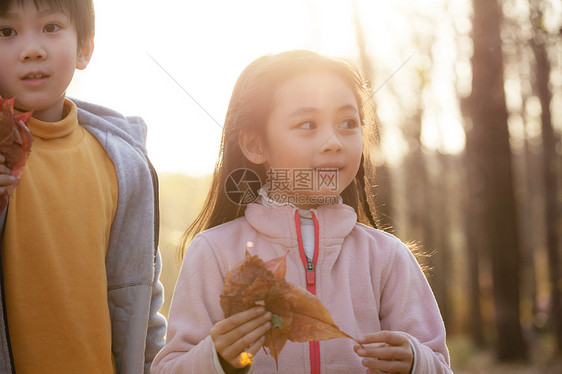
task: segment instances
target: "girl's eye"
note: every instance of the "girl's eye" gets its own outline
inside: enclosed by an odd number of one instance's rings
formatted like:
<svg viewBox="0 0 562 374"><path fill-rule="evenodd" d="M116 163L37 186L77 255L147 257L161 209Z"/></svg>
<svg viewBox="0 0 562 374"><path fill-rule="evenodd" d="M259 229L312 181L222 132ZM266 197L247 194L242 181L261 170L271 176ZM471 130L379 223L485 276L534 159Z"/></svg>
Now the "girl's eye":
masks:
<svg viewBox="0 0 562 374"><path fill-rule="evenodd" d="M47 33L53 33L59 31L61 28L62 27L58 25L53 23L50 23L45 26L43 30Z"/></svg>
<svg viewBox="0 0 562 374"><path fill-rule="evenodd" d="M339 127L345 129L350 129L357 128L358 126L358 121L354 119L348 119L350 120L343 121L340 125Z"/></svg>
<svg viewBox="0 0 562 374"><path fill-rule="evenodd" d="M299 129L311 130L315 128L316 127L314 123L315 122L305 122L299 125L298 126Z"/></svg>
<svg viewBox="0 0 562 374"><path fill-rule="evenodd" d="M7 27L3 27L5 28L0 28L0 37L6 37L4 38L11 37L17 35L16 31L14 29Z"/></svg>

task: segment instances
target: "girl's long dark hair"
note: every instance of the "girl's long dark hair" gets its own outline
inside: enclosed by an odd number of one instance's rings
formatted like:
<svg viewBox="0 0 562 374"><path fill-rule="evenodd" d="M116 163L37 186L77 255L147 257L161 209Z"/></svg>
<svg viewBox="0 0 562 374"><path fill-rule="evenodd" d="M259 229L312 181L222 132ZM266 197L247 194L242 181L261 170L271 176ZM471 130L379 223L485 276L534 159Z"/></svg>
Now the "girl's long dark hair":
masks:
<svg viewBox="0 0 562 374"><path fill-rule="evenodd" d="M267 179L265 166L251 163L244 156L238 142L239 135L241 130L254 132L260 136L264 135L264 128L273 107L273 98L280 85L294 76L321 70L332 72L342 78L353 91L358 104L363 134L363 154L358 172L354 180L341 194L343 201L355 209L358 215L358 221L376 228L377 226L373 187L374 181L374 169L370 163L372 147L378 139L378 134L370 92L360 72L350 63L344 60L330 58L307 50L294 50L272 55L267 55L259 58L246 67L235 84L225 119L219 154L206 200L199 214L185 232L179 245L182 258L190 240L198 233L244 215L245 207L231 201L225 191L225 183L230 173L237 169L244 168L253 170L260 178L263 184Z"/></svg>

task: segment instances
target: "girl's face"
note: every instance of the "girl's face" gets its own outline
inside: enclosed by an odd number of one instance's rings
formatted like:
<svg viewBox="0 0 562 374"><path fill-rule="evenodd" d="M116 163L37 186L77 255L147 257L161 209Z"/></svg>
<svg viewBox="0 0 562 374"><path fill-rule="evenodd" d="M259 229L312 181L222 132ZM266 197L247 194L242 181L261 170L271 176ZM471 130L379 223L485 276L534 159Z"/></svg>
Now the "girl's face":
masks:
<svg viewBox="0 0 562 374"><path fill-rule="evenodd" d="M263 162L270 171L268 185L271 192L310 197L304 201L294 200L296 206L308 208L322 204L321 199L316 203L310 196L337 196L352 182L358 170L362 154L362 137L358 103L351 88L336 73L320 70L309 73L295 76L282 84L274 96L273 109L267 122L262 151Z"/></svg>

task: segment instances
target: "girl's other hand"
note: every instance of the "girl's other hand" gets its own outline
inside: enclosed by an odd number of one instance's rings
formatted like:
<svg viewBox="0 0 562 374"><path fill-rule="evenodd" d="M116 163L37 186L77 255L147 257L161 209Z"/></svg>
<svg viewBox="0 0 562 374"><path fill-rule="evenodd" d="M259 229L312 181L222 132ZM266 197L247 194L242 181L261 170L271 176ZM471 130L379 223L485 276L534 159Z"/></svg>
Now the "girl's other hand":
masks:
<svg viewBox="0 0 562 374"><path fill-rule="evenodd" d="M247 365L240 364L240 353L246 352L254 356L263 345L265 339L264 335L272 326L270 321L272 316L270 312L266 312L264 308L260 306L233 315L223 320L216 323L211 329L210 334L214 343L216 351L222 359L235 368L241 368Z"/></svg>
<svg viewBox="0 0 562 374"><path fill-rule="evenodd" d="M389 331L382 331L370 334L361 337L358 342L364 346L357 345L353 347L355 351L360 357L363 357L362 363L367 369L366 373L392 373L409 374L413 364L413 352L408 338L403 334L399 332Z"/></svg>
<svg viewBox="0 0 562 374"><path fill-rule="evenodd" d="M4 155L0 153L0 195L4 194L9 189L7 188L15 183L15 178L11 175L11 171L5 164L6 159L5 159Z"/></svg>

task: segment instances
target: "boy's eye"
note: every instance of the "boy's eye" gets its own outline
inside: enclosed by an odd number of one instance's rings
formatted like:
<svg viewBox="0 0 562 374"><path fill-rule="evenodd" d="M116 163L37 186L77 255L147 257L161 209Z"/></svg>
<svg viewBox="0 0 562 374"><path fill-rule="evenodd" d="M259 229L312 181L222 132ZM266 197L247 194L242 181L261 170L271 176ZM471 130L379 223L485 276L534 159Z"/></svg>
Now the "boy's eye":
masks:
<svg viewBox="0 0 562 374"><path fill-rule="evenodd" d="M0 37L11 37L17 35L16 31L14 29L7 27L3 27L5 28L0 28Z"/></svg>
<svg viewBox="0 0 562 374"><path fill-rule="evenodd" d="M53 23L50 23L45 26L43 30L47 33L53 33L58 31L62 28L58 25Z"/></svg>
<svg viewBox="0 0 562 374"><path fill-rule="evenodd" d="M298 125L298 128L301 129L310 130L315 128L316 127L314 123L315 122L308 121L310 122L305 122Z"/></svg>
<svg viewBox="0 0 562 374"><path fill-rule="evenodd" d="M358 123L357 120L353 119L348 119L350 120L343 121L340 125L339 127L341 128L348 129L352 129L358 127Z"/></svg>

